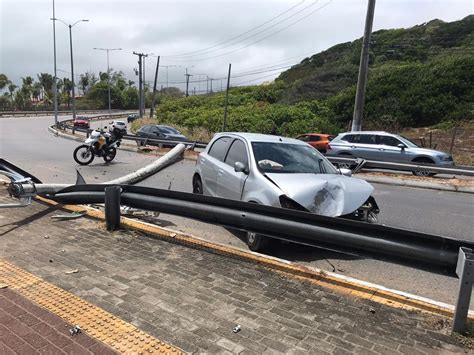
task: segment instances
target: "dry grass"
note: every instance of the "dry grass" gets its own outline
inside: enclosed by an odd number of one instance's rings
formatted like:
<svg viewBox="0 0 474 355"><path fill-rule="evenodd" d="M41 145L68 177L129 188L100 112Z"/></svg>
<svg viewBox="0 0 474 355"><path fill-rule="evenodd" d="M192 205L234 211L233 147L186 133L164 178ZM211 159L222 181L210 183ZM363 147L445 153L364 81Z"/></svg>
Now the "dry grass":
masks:
<svg viewBox="0 0 474 355"><path fill-rule="evenodd" d="M457 127L452 154L456 164L459 165L474 166L474 122L463 122ZM431 147L438 150L449 152L451 144L454 128L442 129L436 129L428 127L426 128L416 128L406 129L401 132L401 134L411 139L416 143L419 144L422 138L424 138L425 146L429 148L430 133L431 131L432 141Z"/></svg>

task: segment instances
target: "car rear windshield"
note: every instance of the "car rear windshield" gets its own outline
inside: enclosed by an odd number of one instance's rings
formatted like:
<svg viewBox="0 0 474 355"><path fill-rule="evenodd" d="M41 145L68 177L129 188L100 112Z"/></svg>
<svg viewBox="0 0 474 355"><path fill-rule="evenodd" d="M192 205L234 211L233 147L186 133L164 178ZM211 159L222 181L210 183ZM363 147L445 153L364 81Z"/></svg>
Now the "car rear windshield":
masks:
<svg viewBox="0 0 474 355"><path fill-rule="evenodd" d="M304 145L282 143L260 142L252 142L253 153L259 170L264 173L311 173L318 174L322 173L335 174L338 173L334 166L317 152L314 148Z"/></svg>

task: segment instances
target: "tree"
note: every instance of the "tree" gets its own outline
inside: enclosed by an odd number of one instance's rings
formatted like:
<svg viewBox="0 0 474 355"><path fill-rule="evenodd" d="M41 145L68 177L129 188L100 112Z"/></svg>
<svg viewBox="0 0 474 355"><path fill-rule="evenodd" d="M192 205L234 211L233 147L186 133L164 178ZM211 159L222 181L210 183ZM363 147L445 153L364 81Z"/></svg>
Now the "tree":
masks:
<svg viewBox="0 0 474 355"><path fill-rule="evenodd" d="M67 104L69 110L70 108L71 94L73 86L72 82L71 80L67 78L63 78L63 82L62 95L63 98L67 99Z"/></svg>
<svg viewBox="0 0 474 355"><path fill-rule="evenodd" d="M11 82L5 74L0 73L0 90L3 90L7 85L11 83Z"/></svg>
<svg viewBox="0 0 474 355"><path fill-rule="evenodd" d="M8 86L8 88L10 95L11 100L13 101L13 94L17 87L18 86L12 83L11 82Z"/></svg>
<svg viewBox="0 0 474 355"><path fill-rule="evenodd" d="M52 91L53 83L53 77L51 74L47 73L41 73L37 75L38 81L40 84L42 88L43 92L43 99L47 92L51 92Z"/></svg>

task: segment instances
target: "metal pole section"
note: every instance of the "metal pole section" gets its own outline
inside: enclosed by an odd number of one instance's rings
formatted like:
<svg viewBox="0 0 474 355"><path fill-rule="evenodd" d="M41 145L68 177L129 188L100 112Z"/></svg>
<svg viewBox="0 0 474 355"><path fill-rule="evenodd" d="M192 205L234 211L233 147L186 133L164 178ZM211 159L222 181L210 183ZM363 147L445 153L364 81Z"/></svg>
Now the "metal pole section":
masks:
<svg viewBox="0 0 474 355"><path fill-rule="evenodd" d="M70 46L71 66L71 71L72 91L72 104L73 118L76 118L75 103L75 94L74 75L73 57L72 38L72 26L70 25L68 25L69 29L70 39Z"/></svg>
<svg viewBox="0 0 474 355"><path fill-rule="evenodd" d="M459 278L459 288L454 315L452 331L461 334L466 330L466 324L469 308L474 277L474 255L472 249L461 247L459 251L458 261L456 271Z"/></svg>
<svg viewBox="0 0 474 355"><path fill-rule="evenodd" d="M375 0L369 0L368 3L363 41L362 46L358 79L357 87L354 110L352 126L351 131L360 131L362 128L362 121L364 105L366 84L368 72L369 52L370 41L372 29L375 6Z"/></svg>
<svg viewBox="0 0 474 355"><path fill-rule="evenodd" d="M150 110L150 118L154 117L153 116L155 104L156 96L156 90L158 75L160 59L160 56L157 57L157 62L155 74L154 83L152 100L152 104Z"/></svg>
<svg viewBox="0 0 474 355"><path fill-rule="evenodd" d="M224 114L223 129L224 133L226 131L227 121L228 100L228 95L230 83L231 69L231 63L229 63L228 73L227 82L226 92L225 99Z"/></svg>
<svg viewBox="0 0 474 355"><path fill-rule="evenodd" d="M108 88L108 101L109 117L111 114L111 93L110 80L110 76L109 59L109 50L107 47L106 51L107 55L107 70Z"/></svg>
<svg viewBox="0 0 474 355"><path fill-rule="evenodd" d="M144 55L143 58L142 62L143 64L143 70L142 87L143 85L142 94L142 101L143 111L143 115L145 115L145 106L146 108L145 102L145 98L146 82L145 67L146 55Z"/></svg>
<svg viewBox="0 0 474 355"><path fill-rule="evenodd" d="M133 52L133 54L137 55L139 59L138 58L139 72L139 115L141 119L143 117L142 104L142 58L143 54L141 53L139 53Z"/></svg>
<svg viewBox="0 0 474 355"><path fill-rule="evenodd" d="M53 37L54 59L54 76L53 81L54 113L55 125L57 128L58 124L58 111L57 92L57 77L56 56L56 46L55 25L55 20L56 22L55 13L55 5L54 0L53 1Z"/></svg>
<svg viewBox="0 0 474 355"><path fill-rule="evenodd" d="M188 92L189 86L189 78L190 74L188 74L188 68L186 68L186 74L185 72L186 80L186 89L185 96L187 97L189 96Z"/></svg>
<svg viewBox="0 0 474 355"><path fill-rule="evenodd" d="M106 226L108 231L112 231L116 230L120 228L120 205L121 195L122 189L118 186L111 186L105 188L105 212Z"/></svg>

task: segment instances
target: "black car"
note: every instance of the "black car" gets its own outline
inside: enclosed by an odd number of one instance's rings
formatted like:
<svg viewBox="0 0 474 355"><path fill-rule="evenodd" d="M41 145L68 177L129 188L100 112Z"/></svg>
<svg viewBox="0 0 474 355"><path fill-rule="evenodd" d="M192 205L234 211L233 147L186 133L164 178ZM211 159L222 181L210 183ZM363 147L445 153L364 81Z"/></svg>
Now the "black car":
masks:
<svg viewBox="0 0 474 355"><path fill-rule="evenodd" d="M138 130L136 134L139 137L151 139L163 140L176 141L186 141L189 139L186 137L173 127L161 125L145 125ZM153 145L162 146L167 145L163 143L151 142L146 142L146 144ZM138 141L137 143L140 145L145 145L145 141Z"/></svg>
<svg viewBox="0 0 474 355"><path fill-rule="evenodd" d="M138 119L139 118L139 114L130 114L129 116L128 114L127 121L129 123L130 123Z"/></svg>

